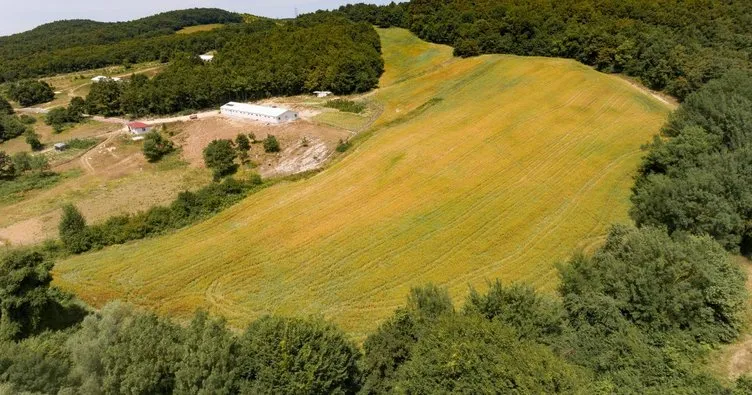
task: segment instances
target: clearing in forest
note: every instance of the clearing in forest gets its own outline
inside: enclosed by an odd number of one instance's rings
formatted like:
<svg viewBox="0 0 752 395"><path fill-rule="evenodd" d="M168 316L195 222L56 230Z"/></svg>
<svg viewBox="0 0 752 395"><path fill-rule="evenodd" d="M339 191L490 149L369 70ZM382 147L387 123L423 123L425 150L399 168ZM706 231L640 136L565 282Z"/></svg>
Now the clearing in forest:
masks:
<svg viewBox="0 0 752 395"><path fill-rule="evenodd" d="M110 299L122 299L166 313L185 317L199 307L225 316L238 327L265 313L289 315L320 314L360 338L403 303L410 287L432 282L448 287L456 298L463 298L470 285L482 288L487 280L523 281L545 290L553 290L559 280L554 266L577 249L595 246L613 222L626 222L630 186L642 154L639 148L658 132L670 107L616 77L602 74L571 60L493 55L464 59L451 58L452 48L424 43L403 29L380 30L387 69L379 89L372 97L384 111L354 151L321 173L302 181L281 183L256 194L207 221L167 236L114 247L57 263L54 282L98 307Z"/></svg>

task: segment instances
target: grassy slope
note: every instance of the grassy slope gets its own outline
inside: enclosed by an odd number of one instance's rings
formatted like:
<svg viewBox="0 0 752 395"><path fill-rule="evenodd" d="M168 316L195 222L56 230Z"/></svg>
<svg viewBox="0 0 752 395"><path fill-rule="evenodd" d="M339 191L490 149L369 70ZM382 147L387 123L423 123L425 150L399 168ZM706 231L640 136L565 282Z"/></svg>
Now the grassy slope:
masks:
<svg viewBox="0 0 752 395"><path fill-rule="evenodd" d="M180 30L175 33L177 34L190 34L199 32L208 31L214 30L223 26L223 24L208 24L204 25L199 25L187 27Z"/></svg>
<svg viewBox="0 0 752 395"><path fill-rule="evenodd" d="M610 223L627 221L629 188L641 154L639 147L655 134L667 116L667 107L616 77L604 75L570 60L502 56L487 56L462 60L451 58L451 48L422 43L404 30L381 30L387 69L375 98L385 107L373 136L328 170L308 180L278 185L254 196L210 220L170 236L111 248L62 262L55 267L55 282L97 305L117 297L167 313L182 315L201 307L223 315L239 326L262 314L321 314L359 337L402 304L409 287L431 281L448 286L456 297L463 297L470 284L482 287L486 280L499 277L505 281L525 281L549 291L558 283L554 265L577 249L596 244Z"/></svg>

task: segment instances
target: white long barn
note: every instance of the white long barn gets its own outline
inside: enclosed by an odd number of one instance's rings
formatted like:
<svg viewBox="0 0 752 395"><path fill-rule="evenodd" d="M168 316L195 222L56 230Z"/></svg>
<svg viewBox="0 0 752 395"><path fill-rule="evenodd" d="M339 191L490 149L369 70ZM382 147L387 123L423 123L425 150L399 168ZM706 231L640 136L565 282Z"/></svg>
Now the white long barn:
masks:
<svg viewBox="0 0 752 395"><path fill-rule="evenodd" d="M299 119L298 113L283 108L263 106L243 103L231 102L222 106L220 110L223 115L235 117L251 119L269 123L281 123L293 121Z"/></svg>

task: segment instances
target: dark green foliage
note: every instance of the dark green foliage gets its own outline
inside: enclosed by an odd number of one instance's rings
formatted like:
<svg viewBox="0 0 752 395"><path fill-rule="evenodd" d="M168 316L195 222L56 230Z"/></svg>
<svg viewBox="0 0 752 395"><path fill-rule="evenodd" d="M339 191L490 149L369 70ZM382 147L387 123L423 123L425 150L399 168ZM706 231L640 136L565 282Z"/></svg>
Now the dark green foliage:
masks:
<svg viewBox="0 0 752 395"><path fill-rule="evenodd" d="M279 143L275 136L273 135L268 135L263 141L263 143L264 151L268 153L273 153L280 152L281 148Z"/></svg>
<svg viewBox="0 0 752 395"><path fill-rule="evenodd" d="M83 316L83 311L73 303L70 296L50 287L52 277L50 273L53 263L37 252L25 250L9 252L0 258L0 340L16 340L40 333L47 329L62 329L80 320Z"/></svg>
<svg viewBox="0 0 752 395"><path fill-rule="evenodd" d="M81 98L76 97L69 107L57 107L49 110L45 116L45 124L52 126L56 133L60 133L62 131L68 126L82 121L83 117L84 105Z"/></svg>
<svg viewBox="0 0 752 395"><path fill-rule="evenodd" d="M577 255L562 272L561 294L571 314L572 306L602 304L618 314L651 336L658 337L678 331L683 332L700 342L707 343L729 342L737 336L742 325L742 312L747 295L744 287L745 277L739 268L733 264L720 246L708 237L680 236L669 237L664 231L648 228L638 230L624 227L613 227L606 243L592 258Z"/></svg>
<svg viewBox="0 0 752 395"><path fill-rule="evenodd" d="M670 119L663 132L671 138L667 140L658 138L650 145L633 191L631 215L638 225L664 226L672 233L677 231L710 235L730 251L749 253L752 239L752 138L752 76L748 73L734 72L708 84L700 90L690 95Z"/></svg>
<svg viewBox="0 0 752 395"><path fill-rule="evenodd" d="M260 22L224 38L213 63L202 62L193 52L176 54L167 68L152 79L134 76L130 81L97 83L87 98L87 108L90 114L112 115L127 114L138 116L148 114L169 114L183 111L214 107L231 100L245 101L265 98L269 96L292 95L318 90L328 90L340 93L364 92L375 87L383 70L379 37L372 27L364 24L356 24L343 20L327 19L317 23L288 23L281 27Z"/></svg>
<svg viewBox="0 0 752 395"><path fill-rule="evenodd" d="M385 28L390 27L399 27L408 28L408 2L400 3L393 2L385 6L379 6L371 4L357 3L359 4L348 4L339 8L336 12L344 15L351 20L359 22L366 22L370 24Z"/></svg>
<svg viewBox="0 0 752 395"><path fill-rule="evenodd" d="M464 316L455 314L440 319L424 332L413 349L411 358L399 370L395 387L397 393L573 393L584 385L579 369L567 363L544 346L520 339L515 331L503 325L491 322L477 315Z"/></svg>
<svg viewBox="0 0 752 395"><path fill-rule="evenodd" d="M0 97L0 115L10 115L14 114L14 111L12 106L6 99L1 96Z"/></svg>
<svg viewBox="0 0 752 395"><path fill-rule="evenodd" d="M66 143L69 149L87 149L96 145L98 140L87 138L76 138L68 141Z"/></svg>
<svg viewBox="0 0 752 395"><path fill-rule="evenodd" d="M149 162L155 162L160 160L163 156L168 154L174 150L174 145L170 140L165 138L157 131L152 131L145 136L142 151Z"/></svg>
<svg viewBox="0 0 752 395"><path fill-rule="evenodd" d="M358 388L359 374L357 365L358 351L341 330L320 320L288 319L272 317L265 317L251 324L240 340L239 374L241 391L245 393L284 393L288 394L333 393L343 394L356 392Z"/></svg>
<svg viewBox="0 0 752 395"><path fill-rule="evenodd" d="M0 151L0 180L8 180L14 178L16 175L15 165L14 164L11 156L7 154L3 151Z"/></svg>
<svg viewBox="0 0 752 395"><path fill-rule="evenodd" d="M20 152L15 154L11 157L15 174L15 176L20 176L26 174L43 175L48 174L48 170L50 169L49 163L46 157L40 154L32 155L26 152Z"/></svg>
<svg viewBox="0 0 752 395"><path fill-rule="evenodd" d="M0 82L51 74L93 69L113 65L157 60L176 51L190 51L198 54L213 48L223 32L205 32L187 35L174 35L175 31L185 27L204 24L243 22L240 15L217 9L192 9L164 13L129 22L105 23L83 20L73 20L50 23L27 32L0 38Z"/></svg>
<svg viewBox="0 0 752 395"><path fill-rule="evenodd" d="M237 152L233 146L233 142L230 140L226 140L214 140L204 149L203 154L205 165L214 172L214 178L217 179L235 172L237 168L237 166L234 162L237 156Z"/></svg>
<svg viewBox="0 0 752 395"><path fill-rule="evenodd" d="M63 214L59 226L59 232L60 238L67 249L72 253L80 253L88 250L91 246L91 236L87 227L85 219L75 206L69 204L63 207Z"/></svg>
<svg viewBox="0 0 752 395"><path fill-rule="evenodd" d="M626 4L622 1L540 0L529 1L507 0L415 0L406 4L383 6L356 5L341 8L337 13L356 21L364 21L384 27L389 26L406 27L425 40L454 46L456 56L472 56L489 53L506 53L530 56L546 56L572 58L606 72L616 72L638 77L647 86L683 98L709 81L732 69L750 69L752 56L748 43L752 37L749 18L751 8L748 2L697 2L636 0Z"/></svg>
<svg viewBox="0 0 752 395"><path fill-rule="evenodd" d="M347 140L342 140L340 139L336 148L336 152L342 153L346 152L352 145L352 143Z"/></svg>
<svg viewBox="0 0 752 395"><path fill-rule="evenodd" d="M68 359L68 353L64 346L69 334L64 332L47 332L38 336L26 339L18 343L10 342L0 342L0 382L10 384L14 394L26 391L51 394L56 393L62 387L67 385L71 368Z"/></svg>
<svg viewBox="0 0 752 395"><path fill-rule="evenodd" d="M29 144L30 148L34 151L38 151L42 149L44 147L42 143L40 142L38 134L37 134L32 130L28 130L25 134L25 140L27 144Z"/></svg>
<svg viewBox="0 0 752 395"><path fill-rule="evenodd" d="M489 320L501 322L513 328L520 337L544 343L550 344L564 332L566 313L561 303L551 298L538 294L529 286L515 284L504 288L497 280L484 295L472 289L464 308L466 314L478 314Z"/></svg>
<svg viewBox="0 0 752 395"><path fill-rule="evenodd" d="M357 102L349 100L343 99L334 99L336 100L331 100L324 104L325 107L334 108L339 110L343 112L347 112L359 114L363 112L366 108L365 104L361 102Z"/></svg>
<svg viewBox="0 0 752 395"><path fill-rule="evenodd" d="M219 183L213 183L195 192L181 192L169 207L156 206L144 212L131 215L124 215L111 217L103 223L87 227L85 233L90 241L89 247L73 253L87 252L90 248L98 248L144 238L165 233L170 230L177 229L196 222L218 212L242 199L262 183L259 177L253 177L246 181L238 181L230 177Z"/></svg>
<svg viewBox="0 0 752 395"><path fill-rule="evenodd" d="M26 114L22 114L18 118L20 122L26 125L31 125L36 123L37 121L37 119L33 117Z"/></svg>
<svg viewBox="0 0 752 395"><path fill-rule="evenodd" d="M191 394L220 395L237 393L239 367L240 347L236 338L227 328L224 321L210 319L206 313L198 312L185 332L181 351L181 361L176 365L175 382L175 394Z"/></svg>
<svg viewBox="0 0 752 395"><path fill-rule="evenodd" d="M26 107L47 102L53 100L55 95L51 86L44 81L24 80L10 85L8 92L9 97L20 104L21 106Z"/></svg>
<svg viewBox="0 0 752 395"><path fill-rule="evenodd" d="M28 130L28 127L17 118L18 117L5 115L0 115L0 142L6 141L22 135Z"/></svg>
<svg viewBox="0 0 752 395"><path fill-rule="evenodd" d="M105 307L100 315L90 315L83 322L80 330L71 336L67 344L73 369L71 379L77 389L74 393L134 393L167 394L171 393L175 383L175 368L181 357L180 346L182 332L179 327L152 314L137 313L127 306L115 302Z"/></svg>
<svg viewBox="0 0 752 395"><path fill-rule="evenodd" d="M239 151L246 151L250 150L251 146L251 143L248 137L244 134L240 134L236 137L235 144L236 146Z"/></svg>
<svg viewBox="0 0 752 395"><path fill-rule="evenodd" d="M362 392L369 394L379 394L393 391L397 372L402 365L411 358L413 348L423 332L432 326L436 320L454 313L454 306L448 293L445 289L429 283L424 287L411 289L406 308L397 310L394 315L380 326L375 333L371 334L364 343L364 349L365 353L363 363L364 376Z"/></svg>
<svg viewBox="0 0 752 395"><path fill-rule="evenodd" d="M86 111L90 114L96 114L106 116L114 116L123 114L121 99L123 95L125 83L112 80L105 80L92 84L90 91L86 98Z"/></svg>

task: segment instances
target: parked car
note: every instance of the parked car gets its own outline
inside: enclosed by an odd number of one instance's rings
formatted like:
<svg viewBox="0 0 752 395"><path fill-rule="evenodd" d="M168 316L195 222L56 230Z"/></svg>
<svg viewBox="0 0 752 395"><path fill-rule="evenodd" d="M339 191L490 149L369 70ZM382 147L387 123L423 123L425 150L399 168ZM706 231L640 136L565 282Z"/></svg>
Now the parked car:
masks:
<svg viewBox="0 0 752 395"><path fill-rule="evenodd" d="M193 114L189 116L189 119L192 120L196 120L198 119L198 115L197 114Z"/></svg>

